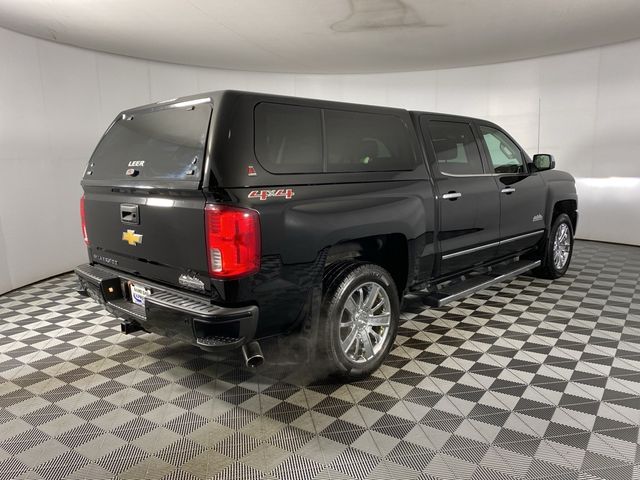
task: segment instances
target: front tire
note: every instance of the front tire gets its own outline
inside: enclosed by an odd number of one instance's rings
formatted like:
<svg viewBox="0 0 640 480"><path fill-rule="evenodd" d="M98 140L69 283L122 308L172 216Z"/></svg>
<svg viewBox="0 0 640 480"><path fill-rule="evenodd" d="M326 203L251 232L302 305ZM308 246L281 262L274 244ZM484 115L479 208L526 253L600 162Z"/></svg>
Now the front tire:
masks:
<svg viewBox="0 0 640 480"><path fill-rule="evenodd" d="M534 274L540 278L553 279L559 278L565 274L569 267L573 250L574 239L573 234L573 229L570 217L566 214L560 214L555 219L545 242L544 251L541 258L543 264L534 270Z"/></svg>
<svg viewBox="0 0 640 480"><path fill-rule="evenodd" d="M346 379L355 379L367 376L379 368L394 343L397 332L400 311L398 293L392 277L385 269L377 265L363 262L345 262L337 267L328 266L324 281L323 305L319 339L322 361L331 374L338 375Z"/></svg>

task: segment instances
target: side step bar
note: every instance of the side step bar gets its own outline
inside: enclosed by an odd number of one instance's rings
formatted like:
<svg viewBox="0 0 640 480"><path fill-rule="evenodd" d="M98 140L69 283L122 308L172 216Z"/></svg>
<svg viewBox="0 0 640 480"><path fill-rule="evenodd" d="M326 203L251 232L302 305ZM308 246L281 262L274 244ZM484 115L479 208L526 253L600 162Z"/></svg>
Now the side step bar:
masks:
<svg viewBox="0 0 640 480"><path fill-rule="evenodd" d="M468 296L485 289L493 285L522 274L541 265L541 261L520 260L516 262L501 266L494 267L489 273L472 276L466 279L446 286L434 292L429 293L420 297L425 304L432 307L440 307Z"/></svg>

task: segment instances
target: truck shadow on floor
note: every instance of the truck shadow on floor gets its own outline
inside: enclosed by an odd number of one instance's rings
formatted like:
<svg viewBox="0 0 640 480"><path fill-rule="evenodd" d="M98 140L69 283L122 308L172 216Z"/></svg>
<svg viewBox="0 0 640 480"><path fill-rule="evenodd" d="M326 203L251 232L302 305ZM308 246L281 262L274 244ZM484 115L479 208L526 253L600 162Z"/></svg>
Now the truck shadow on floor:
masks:
<svg viewBox="0 0 640 480"><path fill-rule="evenodd" d="M276 337L263 340L260 343L265 360L263 364L255 368L247 367L240 348L221 352L207 352L187 343L183 343L167 337L145 332L136 332L128 335L118 342L119 347L125 348L130 352L140 352L139 355L149 357L148 360L137 360L143 363L152 359L156 361L156 369L166 370L161 374L167 381L180 383L181 378L190 374L200 376L200 382L205 382L209 376L209 381L221 380L236 385L248 382L252 384L263 384L284 383L299 386L347 383L344 379L329 372L323 363L312 350L309 341L302 340L297 336Z"/></svg>
<svg viewBox="0 0 640 480"><path fill-rule="evenodd" d="M246 365L240 348L219 352L210 352L202 350L195 346L167 337L142 331L123 336L116 344L133 352L150 357L163 364L160 368L168 370L162 375L170 382L179 382L189 369L191 374L209 377L209 381L221 380L236 385L247 382L255 385L260 384L286 383L301 387L309 385L331 385L349 383L344 378L331 374L316 354L313 347L313 341L300 335L292 335L268 338L260 341L265 363L255 368ZM400 317L399 335L413 336L417 331L411 330L403 331L405 322L429 323L433 320L425 317L417 318L427 308L421 291L413 294L405 296ZM404 355L402 344L397 341L382 365L382 369L386 366L391 370L398 370L394 367L412 360ZM418 348L427 349L432 342L421 340ZM448 312L452 307L429 308L434 311ZM118 328L118 319L114 318L113 329ZM378 373L376 377L384 378L384 373ZM439 330L448 328L431 326ZM201 378L200 382L205 382L206 378ZM358 381L366 381L365 377Z"/></svg>

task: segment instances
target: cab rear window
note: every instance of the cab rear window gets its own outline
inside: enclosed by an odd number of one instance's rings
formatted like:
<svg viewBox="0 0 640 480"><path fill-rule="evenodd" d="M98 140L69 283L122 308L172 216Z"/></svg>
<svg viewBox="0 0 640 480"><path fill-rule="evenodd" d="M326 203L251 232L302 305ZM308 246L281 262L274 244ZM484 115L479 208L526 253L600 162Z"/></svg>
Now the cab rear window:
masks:
<svg viewBox="0 0 640 480"><path fill-rule="evenodd" d="M212 108L208 104L181 108L171 107L156 111L135 113L129 116L124 115L114 123L99 143L91 158L85 178L96 180L120 180L125 179L148 180L199 180L201 172Z"/></svg>

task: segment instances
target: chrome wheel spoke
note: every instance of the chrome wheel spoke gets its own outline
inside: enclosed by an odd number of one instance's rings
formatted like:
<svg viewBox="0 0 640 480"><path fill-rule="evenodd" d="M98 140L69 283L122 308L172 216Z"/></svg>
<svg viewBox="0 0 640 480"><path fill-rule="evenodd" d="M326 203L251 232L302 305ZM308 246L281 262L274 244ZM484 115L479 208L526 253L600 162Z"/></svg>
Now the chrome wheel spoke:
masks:
<svg viewBox="0 0 640 480"><path fill-rule="evenodd" d="M358 331L358 330L354 325L353 327L347 336L342 342L342 347L344 352L347 353L351 348L353 344L357 337Z"/></svg>
<svg viewBox="0 0 640 480"><path fill-rule="evenodd" d="M345 309L347 310L351 317L353 317L356 313L358 306L356 302L353 298L353 296L350 296L345 304Z"/></svg>
<svg viewBox="0 0 640 480"><path fill-rule="evenodd" d="M371 310L371 312L375 312L385 305L385 300L383 297Z"/></svg>
<svg viewBox="0 0 640 480"><path fill-rule="evenodd" d="M367 322L369 326L374 327L387 327L390 323L390 316L389 312L384 314L376 315L369 315Z"/></svg>
<svg viewBox="0 0 640 480"><path fill-rule="evenodd" d="M340 329L341 328L353 327L355 325L355 321L352 319L341 323L340 325Z"/></svg>
<svg viewBox="0 0 640 480"><path fill-rule="evenodd" d="M372 328L370 327L368 327L366 332L368 333L366 334L373 336L376 345L382 340L382 336Z"/></svg>
<svg viewBox="0 0 640 480"><path fill-rule="evenodd" d="M565 243L567 241L568 237L568 229L566 225L563 225L562 232L560 240L561 243Z"/></svg>
<svg viewBox="0 0 640 480"><path fill-rule="evenodd" d="M371 339L368 333L364 332L361 337L360 339L362 343L363 349L363 351L365 359L369 359L374 356L373 346L371 342Z"/></svg>
<svg viewBox="0 0 640 480"><path fill-rule="evenodd" d="M360 360L365 360L365 359L362 354L362 341L360 337L358 337L360 336L356 337L356 345L354 349L354 358Z"/></svg>
<svg viewBox="0 0 640 480"><path fill-rule="evenodd" d="M356 304L359 310L363 305L364 295L363 289L361 286L354 294L354 295L357 294L357 299Z"/></svg>
<svg viewBox="0 0 640 480"><path fill-rule="evenodd" d="M365 310L370 310L372 307L380 292L381 288L378 284L372 284L371 288L365 301L363 306Z"/></svg>

